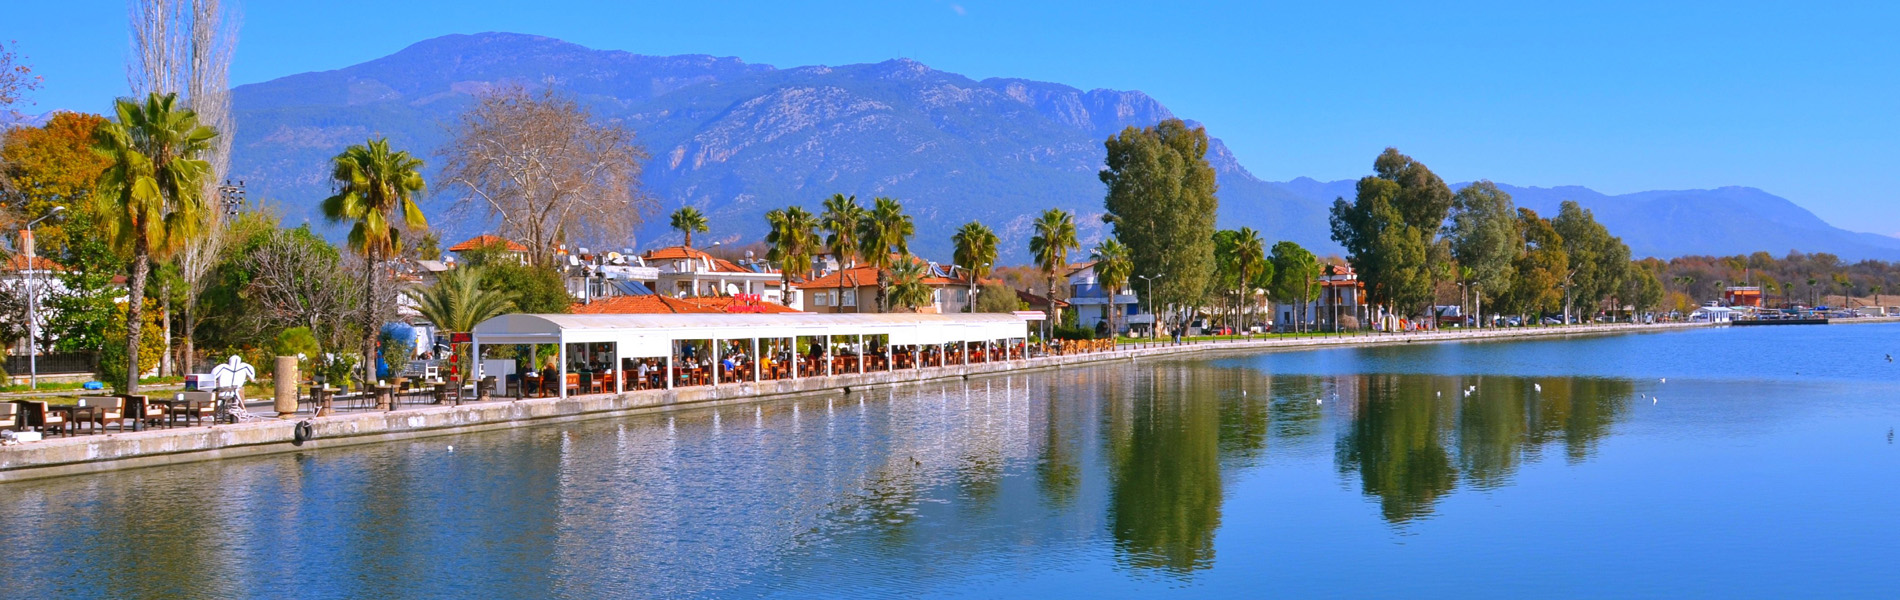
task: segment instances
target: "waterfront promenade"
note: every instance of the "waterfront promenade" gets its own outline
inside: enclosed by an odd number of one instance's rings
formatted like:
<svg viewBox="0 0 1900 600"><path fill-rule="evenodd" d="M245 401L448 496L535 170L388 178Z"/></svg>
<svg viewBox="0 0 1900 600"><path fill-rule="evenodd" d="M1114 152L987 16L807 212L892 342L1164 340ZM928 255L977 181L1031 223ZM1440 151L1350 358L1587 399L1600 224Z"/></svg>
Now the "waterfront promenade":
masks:
<svg viewBox="0 0 1900 600"><path fill-rule="evenodd" d="M1124 344L1112 350L1014 359L992 362L753 382L744 381L722 385L579 395L562 398L497 399L460 405L425 405L315 417L264 420L204 427L120 432L89 436L59 438L0 448L0 483L111 470L183 463L604 418L688 408L745 403L790 396L832 394L945 379L962 378L1126 360L1308 348L1493 340L1666 331L1709 326L1702 322L1646 325L1614 324L1332 336L1278 337L1184 343ZM308 422L309 439L297 444L296 428Z"/></svg>

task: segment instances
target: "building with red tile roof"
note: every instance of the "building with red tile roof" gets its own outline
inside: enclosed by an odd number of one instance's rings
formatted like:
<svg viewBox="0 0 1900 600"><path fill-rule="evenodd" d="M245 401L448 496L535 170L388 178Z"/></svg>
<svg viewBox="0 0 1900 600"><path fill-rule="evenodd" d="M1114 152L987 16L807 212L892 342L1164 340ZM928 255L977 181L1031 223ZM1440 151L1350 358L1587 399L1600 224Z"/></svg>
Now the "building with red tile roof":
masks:
<svg viewBox="0 0 1900 600"><path fill-rule="evenodd" d="M463 252L498 245L503 245L508 252L525 254L529 250L523 245L501 237L489 234L483 234L469 239L450 247L447 251L454 252Z"/></svg>
<svg viewBox="0 0 1900 600"><path fill-rule="evenodd" d="M596 300L590 303L577 303L571 308L574 314L711 314L734 313L761 313L768 314L795 313L800 311L783 305L745 297L697 297L677 298L654 295L621 296Z"/></svg>

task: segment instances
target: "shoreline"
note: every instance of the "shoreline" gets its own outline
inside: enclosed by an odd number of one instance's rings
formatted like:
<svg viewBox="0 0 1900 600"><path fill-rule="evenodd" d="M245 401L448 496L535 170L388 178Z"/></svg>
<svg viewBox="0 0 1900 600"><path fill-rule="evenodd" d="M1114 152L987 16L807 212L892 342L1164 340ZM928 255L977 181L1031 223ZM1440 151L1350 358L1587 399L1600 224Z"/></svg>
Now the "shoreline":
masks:
<svg viewBox="0 0 1900 600"><path fill-rule="evenodd" d="M71 436L0 448L0 483L348 446L758 402L793 397L852 392L949 379L962 379L1145 358L1177 358L1197 355L1421 343L1445 343L1679 331L1716 326L1708 323L1670 323L1649 325L1609 324L1414 333L1300 337L1253 340L1189 342L1141 347L1125 345L1114 350L983 363L787 380L574 396L568 398L496 399L483 403L340 414L327 417L274 418L233 424ZM313 437L300 445L294 443L294 429L305 421L311 425ZM1900 319L1891 317L1863 322L1892 322Z"/></svg>

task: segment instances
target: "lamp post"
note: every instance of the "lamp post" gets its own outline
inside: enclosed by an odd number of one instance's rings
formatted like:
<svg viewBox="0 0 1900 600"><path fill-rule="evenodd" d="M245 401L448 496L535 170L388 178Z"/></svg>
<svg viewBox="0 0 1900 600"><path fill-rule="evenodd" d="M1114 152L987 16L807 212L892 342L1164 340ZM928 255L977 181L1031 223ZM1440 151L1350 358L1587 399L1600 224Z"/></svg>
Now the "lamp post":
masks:
<svg viewBox="0 0 1900 600"><path fill-rule="evenodd" d="M1148 298L1150 321L1151 337L1158 337L1158 316L1155 312L1154 307L1155 300L1153 297L1153 290L1152 285L1154 279L1158 279L1163 276L1158 274L1153 276L1141 275L1137 275L1137 277L1144 280L1148 285L1149 294Z"/></svg>
<svg viewBox="0 0 1900 600"><path fill-rule="evenodd" d="M38 332L36 311L37 299L37 290L34 279L36 250L29 250L26 254L26 262L24 269L26 276L28 302L29 352L30 389L37 389L37 360ZM66 210L64 206L54 206L47 214L28 222L25 227L28 240L33 240L32 227L40 222L59 215Z"/></svg>

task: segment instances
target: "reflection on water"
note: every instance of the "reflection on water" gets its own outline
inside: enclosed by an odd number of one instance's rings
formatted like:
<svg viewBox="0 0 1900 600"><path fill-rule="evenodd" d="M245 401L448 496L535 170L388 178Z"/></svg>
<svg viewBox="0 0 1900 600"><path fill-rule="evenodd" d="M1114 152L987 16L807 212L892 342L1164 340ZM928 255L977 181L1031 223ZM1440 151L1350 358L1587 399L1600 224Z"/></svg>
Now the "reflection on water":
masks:
<svg viewBox="0 0 1900 600"><path fill-rule="evenodd" d="M1364 493L1378 498L1385 518L1397 524L1431 514L1436 499L1453 491L1461 481L1480 489L1505 485L1522 460L1538 458L1546 447L1559 443L1566 458L1574 462L1587 459L1594 444L1607 433L1629 402L1633 387L1628 381L1581 378L1528 379L1512 377L1460 378L1420 375L1372 375L1336 379L1335 385L1349 401L1351 418L1337 446L1338 469L1358 473Z"/></svg>
<svg viewBox="0 0 1900 600"><path fill-rule="evenodd" d="M1508 491L1526 468L1587 466L1631 413L1642 386L1618 378L1371 374L1273 375L1262 361L1143 362L677 413L23 483L0 487L0 573L23 573L7 587L22 596L255 597L260 598L749 596L1074 594L1083 589L1166 591L1251 577L1258 565L1234 564L1227 553L1257 554L1261 538L1302 517L1265 511L1278 498L1303 498L1292 510L1346 515L1332 527L1349 532L1369 522L1408 535L1446 511L1450 497ZM1382 547L1341 533L1314 549L1361 554ZM1332 473L1332 482L1297 477L1309 465ZM1361 499L1357 508L1327 498L1344 488Z"/></svg>

